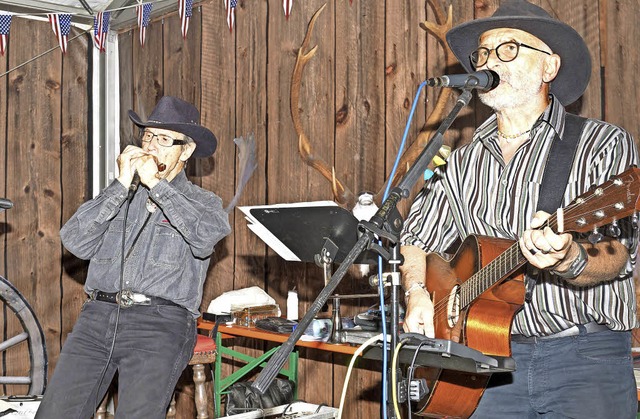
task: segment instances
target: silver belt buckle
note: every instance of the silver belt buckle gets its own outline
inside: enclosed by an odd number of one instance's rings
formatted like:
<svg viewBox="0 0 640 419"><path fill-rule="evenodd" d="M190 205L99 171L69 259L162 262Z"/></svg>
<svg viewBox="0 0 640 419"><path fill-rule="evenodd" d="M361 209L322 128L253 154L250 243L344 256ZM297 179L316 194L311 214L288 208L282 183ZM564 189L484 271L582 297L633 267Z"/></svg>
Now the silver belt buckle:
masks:
<svg viewBox="0 0 640 419"><path fill-rule="evenodd" d="M134 293L130 289L126 289L121 291L116 294L116 301L121 307L126 308L133 306L135 303L133 296Z"/></svg>

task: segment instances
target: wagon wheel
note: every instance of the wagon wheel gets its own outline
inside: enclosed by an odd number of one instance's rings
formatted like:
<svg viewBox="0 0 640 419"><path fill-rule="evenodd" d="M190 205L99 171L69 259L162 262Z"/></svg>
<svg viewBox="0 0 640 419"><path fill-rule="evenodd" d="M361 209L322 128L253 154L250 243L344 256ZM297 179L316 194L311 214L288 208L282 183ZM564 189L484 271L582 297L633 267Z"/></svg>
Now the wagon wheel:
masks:
<svg viewBox="0 0 640 419"><path fill-rule="evenodd" d="M11 336L7 336L5 340L0 342L0 354L4 354L10 351L23 351L28 347L29 359L29 371L27 376L12 376L0 375L0 385L15 385L28 387L28 391L21 394L36 395L43 395L47 380L47 355L44 334L33 310L24 297L8 280L0 275L0 299L4 305L12 311L20 322L23 331ZM6 314L10 315L9 311L5 310Z"/></svg>

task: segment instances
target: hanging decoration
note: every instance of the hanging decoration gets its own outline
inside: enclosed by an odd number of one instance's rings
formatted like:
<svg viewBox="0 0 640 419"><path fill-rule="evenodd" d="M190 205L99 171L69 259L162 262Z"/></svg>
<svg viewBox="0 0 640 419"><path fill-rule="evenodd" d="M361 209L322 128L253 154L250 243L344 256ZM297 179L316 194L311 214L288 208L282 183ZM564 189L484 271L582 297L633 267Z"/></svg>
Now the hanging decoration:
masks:
<svg viewBox="0 0 640 419"><path fill-rule="evenodd" d="M71 14L48 14L48 18L54 32L58 40L60 48L63 54L67 53L66 52L67 44L67 39L70 32L71 22Z"/></svg>
<svg viewBox="0 0 640 419"><path fill-rule="evenodd" d="M11 23L12 15L8 14L0 14L0 55L4 56Z"/></svg>
<svg viewBox="0 0 640 419"><path fill-rule="evenodd" d="M291 11L293 0L283 0L283 7L285 16L288 21L288 19L291 13Z"/></svg>
<svg viewBox="0 0 640 419"><path fill-rule="evenodd" d="M109 28L110 14L109 10L104 12L98 12L94 18L94 36L93 38L95 47L101 52L105 52L106 40Z"/></svg>
<svg viewBox="0 0 640 419"><path fill-rule="evenodd" d="M225 7L226 14L228 26L231 34L233 29L235 21L235 10L237 6L237 0L223 0Z"/></svg>
<svg viewBox="0 0 640 419"><path fill-rule="evenodd" d="M181 30L183 38L186 39L187 34L190 20L192 13L193 0L179 0L179 8L178 10L181 21Z"/></svg>
<svg viewBox="0 0 640 419"><path fill-rule="evenodd" d="M147 3L136 6L137 20L140 32L139 38L141 46L144 47L146 31L146 29L150 21L150 17L153 4L151 3Z"/></svg>

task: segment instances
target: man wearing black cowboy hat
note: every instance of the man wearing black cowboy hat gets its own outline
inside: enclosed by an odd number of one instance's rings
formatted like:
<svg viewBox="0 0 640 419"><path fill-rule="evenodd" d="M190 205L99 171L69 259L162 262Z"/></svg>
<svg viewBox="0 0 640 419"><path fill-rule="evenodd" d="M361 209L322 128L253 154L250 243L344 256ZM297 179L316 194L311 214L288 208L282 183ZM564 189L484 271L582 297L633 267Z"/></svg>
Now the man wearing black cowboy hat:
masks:
<svg viewBox="0 0 640 419"><path fill-rule="evenodd" d="M499 74L500 84L493 90L478 95L495 113L476 130L471 142L453 152L445 168L439 169L417 196L404 227L402 240L405 262L402 268L407 307L404 329L434 336L434 310L438 317L441 295L432 302L425 280L427 252L444 253L456 241L472 234L519 240L520 249L526 260L526 300L511 322L511 351L517 367L514 373L494 373L474 413L473 418L636 418L636 392L630 354L631 329L638 326L632 270L638 243L637 222L629 218L592 233L588 242L586 235L558 234L543 225L552 211L573 201L576 197L639 163L638 152L630 135L621 128L594 119L582 120L568 116L564 108L584 94L592 68L588 49L579 34L569 26L551 17L544 9L522 0L504 0L492 17L463 23L446 34L449 46L467 71L492 70ZM557 151L574 144L565 158ZM545 181L547 173L560 174Z"/></svg>
<svg viewBox="0 0 640 419"><path fill-rule="evenodd" d="M56 369L37 414L37 418L91 418L117 371L118 379L117 417L164 418L176 383L191 356L196 340L196 325L206 272L216 243L231 231L220 197L191 183L184 172L185 163L191 156L208 157L215 152L217 141L212 132L199 124L199 111L192 105L177 98L166 96L160 99L146 123L134 111L129 111L130 119L141 129L140 146L128 145L118 158L119 177L94 199L83 204L61 229L62 242L69 251L80 258L90 260L85 289L89 297L61 352Z"/></svg>

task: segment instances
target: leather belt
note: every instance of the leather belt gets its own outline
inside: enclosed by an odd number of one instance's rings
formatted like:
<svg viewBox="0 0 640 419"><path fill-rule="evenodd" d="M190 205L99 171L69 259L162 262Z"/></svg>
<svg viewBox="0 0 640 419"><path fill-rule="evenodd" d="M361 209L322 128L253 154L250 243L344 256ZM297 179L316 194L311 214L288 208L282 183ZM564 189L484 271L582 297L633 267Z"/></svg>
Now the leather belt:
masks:
<svg viewBox="0 0 640 419"><path fill-rule="evenodd" d="M573 326L560 332L545 336L535 336L529 337L518 334L511 334L511 341L517 343L534 344L543 341L566 337L577 336L581 334L587 334L600 332L610 330L606 325L593 322L591 322L586 324Z"/></svg>
<svg viewBox="0 0 640 419"><path fill-rule="evenodd" d="M111 293L100 291L94 291L90 297L93 301L94 300L118 304L124 308L130 307L134 305L165 305L180 306L180 305L172 301L160 297L150 296L134 292L128 289L115 293Z"/></svg>

